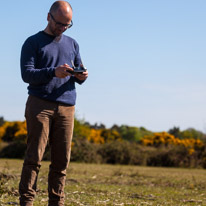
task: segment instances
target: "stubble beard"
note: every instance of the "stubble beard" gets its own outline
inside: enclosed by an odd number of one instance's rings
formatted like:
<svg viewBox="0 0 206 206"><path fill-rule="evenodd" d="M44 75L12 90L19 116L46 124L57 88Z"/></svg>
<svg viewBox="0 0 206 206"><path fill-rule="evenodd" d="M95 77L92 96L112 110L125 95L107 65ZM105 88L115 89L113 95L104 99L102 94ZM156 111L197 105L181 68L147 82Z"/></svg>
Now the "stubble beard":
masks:
<svg viewBox="0 0 206 206"><path fill-rule="evenodd" d="M49 26L49 30L52 35L56 37L61 36L63 32L58 30L57 28L53 28L50 24Z"/></svg>

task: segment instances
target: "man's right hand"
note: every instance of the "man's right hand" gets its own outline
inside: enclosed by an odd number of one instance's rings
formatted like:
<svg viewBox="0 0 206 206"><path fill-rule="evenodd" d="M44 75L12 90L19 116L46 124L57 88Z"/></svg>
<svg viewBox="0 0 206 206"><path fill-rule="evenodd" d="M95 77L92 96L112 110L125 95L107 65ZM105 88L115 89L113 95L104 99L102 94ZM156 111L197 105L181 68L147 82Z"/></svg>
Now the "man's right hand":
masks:
<svg viewBox="0 0 206 206"><path fill-rule="evenodd" d="M72 73L73 69L74 68L72 68L67 64L63 64L65 65L60 65L60 66L55 68L55 76L59 78L64 78L68 76L71 76L72 74L68 72L71 71Z"/></svg>

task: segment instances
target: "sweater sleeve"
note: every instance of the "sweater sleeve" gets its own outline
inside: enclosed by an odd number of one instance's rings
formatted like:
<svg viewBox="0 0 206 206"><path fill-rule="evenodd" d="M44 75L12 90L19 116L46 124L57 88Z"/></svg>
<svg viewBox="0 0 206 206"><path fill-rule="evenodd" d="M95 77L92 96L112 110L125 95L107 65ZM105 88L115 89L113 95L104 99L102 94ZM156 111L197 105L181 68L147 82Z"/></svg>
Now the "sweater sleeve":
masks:
<svg viewBox="0 0 206 206"><path fill-rule="evenodd" d="M38 49L36 44L34 40L29 38L29 39L26 40L22 47L21 53L21 57L20 61L21 65L21 75L24 82L31 84L41 84L49 82L55 75L55 68L40 68L42 69L35 68L35 66L38 60L37 59L37 51Z"/></svg>
<svg viewBox="0 0 206 206"><path fill-rule="evenodd" d="M81 65L82 63L82 62L79 50L79 46L77 42L75 40L74 42L75 56L74 63L75 67L77 67ZM79 80L78 78L74 77L74 81L79 84L81 84L86 80Z"/></svg>

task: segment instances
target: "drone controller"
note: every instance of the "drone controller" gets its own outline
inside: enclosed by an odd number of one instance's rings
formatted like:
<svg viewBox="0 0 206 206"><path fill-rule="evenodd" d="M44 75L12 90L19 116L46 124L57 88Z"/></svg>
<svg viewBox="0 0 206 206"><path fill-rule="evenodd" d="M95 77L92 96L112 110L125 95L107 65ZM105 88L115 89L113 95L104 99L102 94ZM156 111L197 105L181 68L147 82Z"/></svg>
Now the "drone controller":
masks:
<svg viewBox="0 0 206 206"><path fill-rule="evenodd" d="M79 73L81 74L82 73L86 71L86 68L82 65L84 64L79 65L81 66L75 67L73 61L71 60L73 71L66 71L72 74Z"/></svg>

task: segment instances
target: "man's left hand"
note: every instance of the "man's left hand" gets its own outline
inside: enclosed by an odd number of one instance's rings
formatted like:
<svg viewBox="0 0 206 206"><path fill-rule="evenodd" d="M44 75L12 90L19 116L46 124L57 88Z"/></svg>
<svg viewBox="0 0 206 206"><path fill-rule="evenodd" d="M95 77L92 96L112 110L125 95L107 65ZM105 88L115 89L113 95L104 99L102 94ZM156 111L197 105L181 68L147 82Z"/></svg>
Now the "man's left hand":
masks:
<svg viewBox="0 0 206 206"><path fill-rule="evenodd" d="M75 73L74 76L78 79L82 81L86 80L86 79L88 76L88 71L86 71L82 73Z"/></svg>

